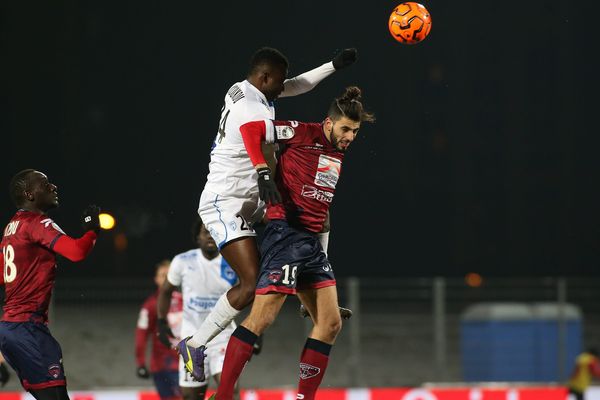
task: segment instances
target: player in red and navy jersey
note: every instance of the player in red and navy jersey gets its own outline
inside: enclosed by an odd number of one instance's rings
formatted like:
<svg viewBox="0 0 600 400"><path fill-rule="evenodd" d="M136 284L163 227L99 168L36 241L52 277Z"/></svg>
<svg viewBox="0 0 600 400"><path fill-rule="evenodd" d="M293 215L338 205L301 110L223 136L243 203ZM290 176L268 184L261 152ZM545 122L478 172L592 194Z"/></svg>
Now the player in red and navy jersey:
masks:
<svg viewBox="0 0 600 400"><path fill-rule="evenodd" d="M0 323L0 349L6 360L16 372L23 387L39 400L68 400L66 381L62 363L62 349L48 329L48 310L56 273L56 254L61 255L72 261L80 261L87 257L95 244L100 227L99 216L100 209L96 206L89 206L84 212L83 219L84 235L78 239L67 236L54 221L46 215L48 211L59 205L57 186L51 183L44 173L32 169L26 169L16 174L10 182L10 194L18 210L3 231L3 237L0 244L2 251L0 266L3 272L1 281L5 286L4 314Z"/></svg>
<svg viewBox="0 0 600 400"><path fill-rule="evenodd" d="M275 319L288 295L297 295L310 314L314 325L301 354L298 399L313 400L326 369L331 348L341 328L341 318L338 309L336 282L331 266L317 236L325 222L340 175L345 152L354 140L363 121L374 122L374 116L363 109L360 88L348 87L342 96L332 101L326 119L321 123L302 123L294 121L257 121L244 124L240 128L247 151L257 171L260 197L268 203L267 212L268 222L261 245L261 268L256 289L256 296L249 315L234 332L228 343L221 380L216 395L217 400L231 400L234 386L252 353L253 344ZM275 183L261 151L262 141L269 143L277 142L281 147Z"/></svg>
<svg viewBox="0 0 600 400"><path fill-rule="evenodd" d="M183 306L181 293L175 290L168 306L168 311L165 319L158 319L157 308L159 289L166 279L170 266L170 260L163 260L156 265L154 280L157 288L155 292L146 298L140 310L136 327L135 342L135 352L137 367L137 375L141 378L148 378L152 376L158 393L161 400L172 400L181 399L182 395L179 385L179 357L177 352L173 347L176 342L169 345L164 344L159 335L161 329L167 327L176 337L180 337ZM150 366L149 371L146 365L146 357L147 345L149 340L151 341Z"/></svg>

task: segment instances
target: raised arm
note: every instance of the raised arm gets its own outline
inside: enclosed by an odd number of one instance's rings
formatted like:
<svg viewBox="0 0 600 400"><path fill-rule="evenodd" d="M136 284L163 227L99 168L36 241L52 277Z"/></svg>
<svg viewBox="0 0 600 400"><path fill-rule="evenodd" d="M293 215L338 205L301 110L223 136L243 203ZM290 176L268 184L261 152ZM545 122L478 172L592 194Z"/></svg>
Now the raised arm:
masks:
<svg viewBox="0 0 600 400"><path fill-rule="evenodd" d="M325 63L318 67L290 79L287 79L284 83L284 90L279 97L290 97L299 95L307 92L313 89L317 84L337 70L344 68L354 63L357 58L357 50L353 48L343 50L337 54L332 61Z"/></svg>

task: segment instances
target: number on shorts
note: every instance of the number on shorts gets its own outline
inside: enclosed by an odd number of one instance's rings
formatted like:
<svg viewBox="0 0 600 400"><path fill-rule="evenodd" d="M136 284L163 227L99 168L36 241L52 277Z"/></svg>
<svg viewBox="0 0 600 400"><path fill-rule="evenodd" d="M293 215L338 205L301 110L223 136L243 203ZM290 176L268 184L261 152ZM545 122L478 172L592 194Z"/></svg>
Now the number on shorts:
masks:
<svg viewBox="0 0 600 400"><path fill-rule="evenodd" d="M248 230L250 229L246 221L240 214L236 215L237 218L240 218L241 222L240 226L240 230L245 231L243 230Z"/></svg>
<svg viewBox="0 0 600 400"><path fill-rule="evenodd" d="M14 252L14 248L10 244L3 248L4 268L3 274L5 283L9 283L15 280L17 273L17 268L14 262L15 255Z"/></svg>
<svg viewBox="0 0 600 400"><path fill-rule="evenodd" d="M293 285L295 281L297 269L297 266L293 266L291 270L291 275L290 272L290 266L286 264L281 268L284 272L284 276L282 282L282 283L286 285L291 284Z"/></svg>

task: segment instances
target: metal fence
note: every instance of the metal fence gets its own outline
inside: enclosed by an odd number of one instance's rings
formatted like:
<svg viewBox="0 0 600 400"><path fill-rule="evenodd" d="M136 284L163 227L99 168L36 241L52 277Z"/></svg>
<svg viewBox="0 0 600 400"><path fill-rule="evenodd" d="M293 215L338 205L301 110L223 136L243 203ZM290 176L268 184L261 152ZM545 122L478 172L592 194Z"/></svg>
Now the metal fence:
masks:
<svg viewBox="0 0 600 400"><path fill-rule="evenodd" d="M460 382L464 380L460 344L460 316L465 309L474 304L484 302L552 302L577 305L583 314L583 344L593 344L600 335L600 278L488 278L478 287L468 286L463 279L449 278L384 278L338 278L339 303L354 310L354 316L346 322L332 353L331 361L323 385L338 387L395 386L401 385L416 386L429 382ZM136 379L133 352L133 337L138 308L154 288L150 279L62 279L58 278L54 296L50 328L62 344L71 390L113 387L151 387L151 382ZM289 299L279 318L265 335L264 352L245 369L241 384L246 387L279 387L294 386L297 382L297 361L310 326L310 321L299 319L297 300ZM563 330L556 345L563 358L566 351L560 351L565 339ZM565 378L569 371L563 369L560 375Z"/></svg>

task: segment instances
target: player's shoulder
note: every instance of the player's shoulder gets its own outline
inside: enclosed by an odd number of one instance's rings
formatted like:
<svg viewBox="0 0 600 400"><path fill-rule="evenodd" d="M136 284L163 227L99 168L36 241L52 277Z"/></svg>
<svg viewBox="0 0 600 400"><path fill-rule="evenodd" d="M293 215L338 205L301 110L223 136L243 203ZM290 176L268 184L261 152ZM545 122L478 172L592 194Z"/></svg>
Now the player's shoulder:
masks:
<svg viewBox="0 0 600 400"><path fill-rule="evenodd" d="M275 131L275 135L278 140L289 140L295 137L315 137L321 135L322 127L320 123L309 123L292 120L288 121L279 121L273 121Z"/></svg>
<svg viewBox="0 0 600 400"><path fill-rule="evenodd" d="M143 303L142 306L142 308L146 308L151 309L155 308L154 306L157 302L158 297L158 293L159 292L155 291L147 297L146 298Z"/></svg>

